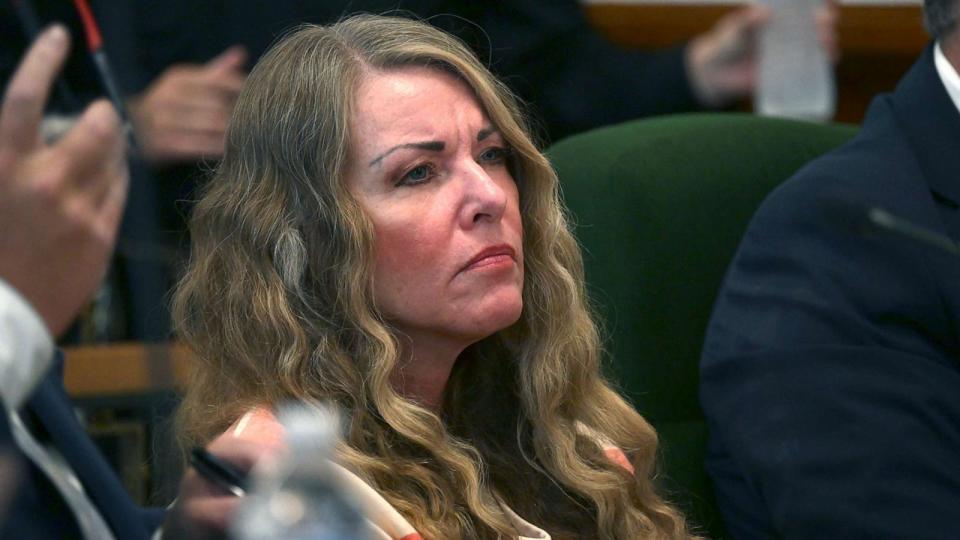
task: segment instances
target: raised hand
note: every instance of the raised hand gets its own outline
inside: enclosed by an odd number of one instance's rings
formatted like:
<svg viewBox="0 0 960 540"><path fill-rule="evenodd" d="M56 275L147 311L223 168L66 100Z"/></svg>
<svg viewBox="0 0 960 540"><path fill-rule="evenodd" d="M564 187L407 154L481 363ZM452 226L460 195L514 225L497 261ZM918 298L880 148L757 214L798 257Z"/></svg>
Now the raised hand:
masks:
<svg viewBox="0 0 960 540"><path fill-rule="evenodd" d="M51 86L67 55L69 40L65 28L55 26L42 33L26 54L6 90L0 114L0 277L20 292L42 317L51 333L56 335L64 331L102 280L112 251L128 188L128 172L125 157L125 141L118 116L109 101L100 100L90 105L71 129L56 144L48 145L41 140L39 128Z"/></svg>
<svg viewBox="0 0 960 540"><path fill-rule="evenodd" d="M246 76L244 69L247 54L241 46L233 46L203 65L182 64L169 67L140 95L128 103L141 150L147 159L156 163L185 162L205 158L219 158L223 154L226 126L238 95Z"/></svg>
<svg viewBox="0 0 960 540"><path fill-rule="evenodd" d="M769 9L759 5L752 5L732 12L719 20L711 30L694 38L687 51L687 68L696 95L703 105L714 107L723 106L735 100L752 96L756 85L757 43L758 33L770 17ZM830 57L835 60L839 56L836 29L840 9L834 0L826 2L815 14L820 40Z"/></svg>

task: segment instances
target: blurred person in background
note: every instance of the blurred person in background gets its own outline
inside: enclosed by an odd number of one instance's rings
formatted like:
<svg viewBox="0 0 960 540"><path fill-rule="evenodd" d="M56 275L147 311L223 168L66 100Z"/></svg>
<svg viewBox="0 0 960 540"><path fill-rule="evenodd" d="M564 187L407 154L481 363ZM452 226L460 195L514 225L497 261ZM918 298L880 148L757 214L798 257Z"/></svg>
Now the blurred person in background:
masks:
<svg viewBox="0 0 960 540"><path fill-rule="evenodd" d="M164 516L163 510L137 508L80 424L62 384L62 357L55 355L53 337L63 333L103 279L113 247L128 188L125 138L116 111L105 99L89 105L59 141L47 143L39 136L44 104L69 48L69 37L63 26L53 26L40 34L7 84L0 110L0 260L0 398L3 408L0 421L0 539L148 539ZM197 537L222 533L237 501L190 471L183 480L179 503L166 519L168 531L187 531ZM223 436L209 444L209 449L243 469L249 468L268 448Z"/></svg>

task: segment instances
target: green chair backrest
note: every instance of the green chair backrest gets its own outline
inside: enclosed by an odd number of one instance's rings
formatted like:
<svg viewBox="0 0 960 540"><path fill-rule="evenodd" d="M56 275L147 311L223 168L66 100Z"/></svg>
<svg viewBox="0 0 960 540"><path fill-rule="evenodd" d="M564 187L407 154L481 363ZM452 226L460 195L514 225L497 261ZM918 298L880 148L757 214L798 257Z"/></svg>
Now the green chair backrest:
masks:
<svg viewBox="0 0 960 540"><path fill-rule="evenodd" d="M661 484L668 497L679 504L693 524L712 538L723 538L723 529L710 483L703 467L707 432L698 397L698 363L705 330L721 280L752 214L766 195L808 161L851 139L858 129L849 125L817 124L740 114L687 114L643 120L596 130L560 141L546 152L558 171L564 200L571 213L575 233L583 249L589 293L604 324L611 376L658 432L661 439Z"/></svg>

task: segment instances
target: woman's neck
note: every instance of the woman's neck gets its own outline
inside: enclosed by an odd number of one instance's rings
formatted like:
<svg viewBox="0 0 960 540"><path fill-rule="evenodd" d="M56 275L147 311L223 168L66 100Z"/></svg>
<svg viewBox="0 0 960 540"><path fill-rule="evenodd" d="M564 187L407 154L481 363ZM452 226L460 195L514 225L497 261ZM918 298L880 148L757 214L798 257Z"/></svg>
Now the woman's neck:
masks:
<svg viewBox="0 0 960 540"><path fill-rule="evenodd" d="M422 406L438 414L441 410L444 393L450 374L457 359L466 346L445 344L441 345L434 343L429 348L416 344L412 339L405 343L401 362L395 369L391 377L394 388L402 395L415 401Z"/></svg>

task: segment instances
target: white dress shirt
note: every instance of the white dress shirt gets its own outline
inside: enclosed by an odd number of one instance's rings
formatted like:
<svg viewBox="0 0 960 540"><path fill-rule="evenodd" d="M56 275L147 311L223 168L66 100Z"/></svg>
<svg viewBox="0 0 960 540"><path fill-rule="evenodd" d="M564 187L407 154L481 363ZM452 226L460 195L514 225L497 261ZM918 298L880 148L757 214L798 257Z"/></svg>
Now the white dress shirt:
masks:
<svg viewBox="0 0 960 540"><path fill-rule="evenodd" d="M0 278L0 395L9 410L15 410L19 408L48 370L53 360L54 345L53 340L42 319L25 299L12 287Z"/></svg>
<svg viewBox="0 0 960 540"><path fill-rule="evenodd" d="M934 48L934 60L936 70L958 112L960 112L960 76L955 68L946 57L942 51L939 41Z"/></svg>

